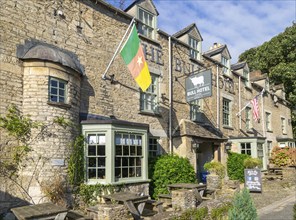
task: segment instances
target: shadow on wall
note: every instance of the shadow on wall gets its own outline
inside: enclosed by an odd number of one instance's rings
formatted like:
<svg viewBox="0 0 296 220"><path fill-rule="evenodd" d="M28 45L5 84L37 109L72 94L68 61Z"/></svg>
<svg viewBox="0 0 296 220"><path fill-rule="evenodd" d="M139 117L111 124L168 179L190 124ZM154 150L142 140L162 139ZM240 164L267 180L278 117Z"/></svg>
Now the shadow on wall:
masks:
<svg viewBox="0 0 296 220"><path fill-rule="evenodd" d="M11 208L23 206L31 204L27 201L23 200L8 193L0 190L0 220L2 216L9 212Z"/></svg>

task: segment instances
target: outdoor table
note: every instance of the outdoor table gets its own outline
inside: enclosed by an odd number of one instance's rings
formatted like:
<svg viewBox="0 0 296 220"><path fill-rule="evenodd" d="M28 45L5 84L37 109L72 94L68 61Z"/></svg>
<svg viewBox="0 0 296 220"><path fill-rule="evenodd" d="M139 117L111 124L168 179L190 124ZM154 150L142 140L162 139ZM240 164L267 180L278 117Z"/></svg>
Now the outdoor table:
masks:
<svg viewBox="0 0 296 220"><path fill-rule="evenodd" d="M192 190L196 192L197 192L198 195L201 195L196 197L198 198L198 199L201 203L203 195L206 189L206 184L189 183L175 183L177 184L172 184L168 185L169 191L172 191L174 189L187 189Z"/></svg>
<svg viewBox="0 0 296 220"><path fill-rule="evenodd" d="M118 192L120 193L116 193L102 196L104 199L106 203L110 203L112 201L123 202L124 204L128 209L131 213L133 215L134 219L140 219L140 217L143 211L145 204L149 197L148 195L144 195L142 196L135 193L129 192Z"/></svg>
<svg viewBox="0 0 296 220"><path fill-rule="evenodd" d="M60 220L64 220L67 214L67 209L60 206L58 206L52 203L41 203L43 204L32 205L13 208L11 210L14 214L18 220L27 220L31 219L46 220L53 220L51 219Z"/></svg>

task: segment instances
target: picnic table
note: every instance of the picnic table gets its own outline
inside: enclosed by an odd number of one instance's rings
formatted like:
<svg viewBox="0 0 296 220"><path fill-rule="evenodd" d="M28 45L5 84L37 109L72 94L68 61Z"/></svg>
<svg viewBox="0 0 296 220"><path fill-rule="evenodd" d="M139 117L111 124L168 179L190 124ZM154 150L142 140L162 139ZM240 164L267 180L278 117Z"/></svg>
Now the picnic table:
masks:
<svg viewBox="0 0 296 220"><path fill-rule="evenodd" d="M169 191L173 190L174 189L186 189L197 190L200 194L202 197L206 189L207 185L205 184L189 183L177 183L175 184L170 184L168 185Z"/></svg>
<svg viewBox="0 0 296 220"><path fill-rule="evenodd" d="M34 219L43 220L53 220L51 219L60 220L64 220L66 216L68 211L67 209L60 206L58 206L52 203L41 203L43 204L32 205L13 208L11 210L18 220L30 220Z"/></svg>
<svg viewBox="0 0 296 220"><path fill-rule="evenodd" d="M129 192L120 192L111 194L108 195L104 195L102 196L107 204L112 202L113 201L120 202L124 204L128 209L134 218L135 219L141 219L141 217L145 204L148 200L149 196L147 195L140 195L135 193Z"/></svg>

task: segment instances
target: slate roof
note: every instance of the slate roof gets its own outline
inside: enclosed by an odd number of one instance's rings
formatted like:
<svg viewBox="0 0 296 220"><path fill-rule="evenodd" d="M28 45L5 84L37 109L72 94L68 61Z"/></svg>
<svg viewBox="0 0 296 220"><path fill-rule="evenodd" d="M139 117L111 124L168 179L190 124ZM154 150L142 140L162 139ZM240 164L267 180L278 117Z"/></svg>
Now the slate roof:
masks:
<svg viewBox="0 0 296 220"><path fill-rule="evenodd" d="M246 62L244 61L237 63L231 65L231 69L234 70L242 69L246 64Z"/></svg>
<svg viewBox="0 0 296 220"><path fill-rule="evenodd" d="M207 124L203 124L203 125L197 123L190 120L184 119L183 118L180 122L178 131L178 135L183 136L188 136L197 137L203 139L209 139L217 141L226 141L227 139L220 130L211 125Z"/></svg>
<svg viewBox="0 0 296 220"><path fill-rule="evenodd" d="M126 12L135 5L139 3L137 2L143 1L141 0L136 0L133 2L125 9L123 10ZM159 14L159 13L155 5L152 0L150 1L155 10L157 14L158 16Z"/></svg>
<svg viewBox="0 0 296 220"><path fill-rule="evenodd" d="M193 23L189 25L188 26L172 35L173 37L177 38L185 34L192 29L195 28L197 29L198 33L201 38L202 41L203 39L195 23Z"/></svg>

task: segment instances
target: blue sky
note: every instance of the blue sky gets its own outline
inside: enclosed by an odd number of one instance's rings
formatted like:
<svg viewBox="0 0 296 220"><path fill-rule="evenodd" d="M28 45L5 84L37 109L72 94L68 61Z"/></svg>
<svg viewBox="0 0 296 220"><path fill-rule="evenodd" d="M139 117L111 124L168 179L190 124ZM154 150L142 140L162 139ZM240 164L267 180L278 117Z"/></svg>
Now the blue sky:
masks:
<svg viewBox="0 0 296 220"><path fill-rule="evenodd" d="M284 31L286 27L292 26L292 21L296 22L296 0L238 0L234 1L230 0L154 0L154 3L159 13L158 20L158 27L169 34L173 34L191 24L195 22L203 38L203 52L208 50L214 42L222 44L226 44L232 57L232 63L237 62L238 56L246 50L260 45L269 40L273 37ZM120 0L109 0L107 1L117 7ZM126 0L124 6L126 7L134 1Z"/></svg>

